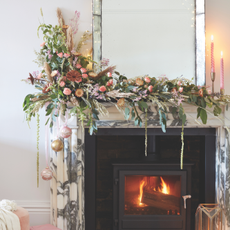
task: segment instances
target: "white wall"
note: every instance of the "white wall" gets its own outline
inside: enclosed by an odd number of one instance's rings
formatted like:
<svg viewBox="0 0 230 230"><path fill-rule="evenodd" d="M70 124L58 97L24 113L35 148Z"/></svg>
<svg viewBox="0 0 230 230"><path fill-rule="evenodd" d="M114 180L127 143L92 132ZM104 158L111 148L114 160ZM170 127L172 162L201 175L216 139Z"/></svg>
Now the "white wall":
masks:
<svg viewBox="0 0 230 230"><path fill-rule="evenodd" d="M230 10L230 0L206 0L206 79L207 85L211 85L210 72L210 67L211 63L210 56L210 47L211 35L215 36L214 37L214 43L215 47L214 50L216 66L216 71L215 92L219 91L220 85L220 52L223 51L224 62L225 66L225 94L230 94L230 36L230 16L229 18Z"/></svg>
<svg viewBox="0 0 230 230"><path fill-rule="evenodd" d="M40 6L43 10L45 23L57 25L56 10L57 6L61 8L66 22L74 16L74 10L80 11L81 15L80 20L79 31L77 35L79 39L85 30L91 31L91 0L32 0L9 0L1 2L0 12L1 28L1 52L0 59L1 73L0 77L1 81L0 100L1 107L0 113L0 200L5 199L16 200L18 204L25 207L30 211L31 223L33 225L41 224L49 222L49 182L45 182L40 177L40 187L36 188L36 119L32 119L30 130L25 121L22 109L23 98L28 94L35 91L33 87L21 81L29 76L28 73L39 69L36 64L31 61L35 59L34 49L39 51L42 38L37 39L37 28L39 25L39 20L42 21L40 13ZM44 116L44 112L42 112L40 126L41 126L40 137L40 171L45 167L44 136L45 131L44 126L45 121Z"/></svg>

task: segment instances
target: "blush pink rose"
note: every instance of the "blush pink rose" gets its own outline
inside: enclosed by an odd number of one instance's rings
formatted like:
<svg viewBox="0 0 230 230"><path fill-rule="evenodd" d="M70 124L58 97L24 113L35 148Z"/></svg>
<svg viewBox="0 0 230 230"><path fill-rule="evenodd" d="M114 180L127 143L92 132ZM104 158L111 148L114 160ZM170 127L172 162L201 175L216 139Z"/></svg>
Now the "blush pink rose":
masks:
<svg viewBox="0 0 230 230"><path fill-rule="evenodd" d="M112 77L112 73L110 72L108 72L107 75L108 77Z"/></svg>
<svg viewBox="0 0 230 230"><path fill-rule="evenodd" d="M212 91L211 90L207 90L209 95L210 94L211 94Z"/></svg>
<svg viewBox="0 0 230 230"><path fill-rule="evenodd" d="M62 87L66 86L65 85L65 82L63 81L62 81L58 84Z"/></svg>
<svg viewBox="0 0 230 230"><path fill-rule="evenodd" d="M183 87L179 87L179 92L182 93L183 91Z"/></svg>
<svg viewBox="0 0 230 230"><path fill-rule="evenodd" d="M66 58L70 57L70 54L66 53L64 53L64 57Z"/></svg>
<svg viewBox="0 0 230 230"><path fill-rule="evenodd" d="M76 64L76 66L79 70L82 66L80 64Z"/></svg>
<svg viewBox="0 0 230 230"><path fill-rule="evenodd" d="M106 87L104 86L102 86L98 89L102 92L105 92L106 91Z"/></svg>
<svg viewBox="0 0 230 230"><path fill-rule="evenodd" d="M63 53L61 53L57 54L58 57L62 58L63 57Z"/></svg>
<svg viewBox="0 0 230 230"><path fill-rule="evenodd" d="M86 74L82 74L82 76L83 78L87 78L89 76Z"/></svg>
<svg viewBox="0 0 230 230"><path fill-rule="evenodd" d="M113 85L113 79L111 79L107 82L107 86L109 86Z"/></svg>
<svg viewBox="0 0 230 230"><path fill-rule="evenodd" d="M145 82L150 83L150 81L151 81L149 77L145 77Z"/></svg>
<svg viewBox="0 0 230 230"><path fill-rule="evenodd" d="M84 68L82 68L79 70L83 73L86 73L88 71Z"/></svg>
<svg viewBox="0 0 230 230"><path fill-rule="evenodd" d="M75 82L79 83L82 82L82 78L79 78L79 80L75 80Z"/></svg>
<svg viewBox="0 0 230 230"><path fill-rule="evenodd" d="M68 88L64 88L63 93L66 95L70 95L71 94L71 90Z"/></svg>
<svg viewBox="0 0 230 230"><path fill-rule="evenodd" d="M148 88L149 92L152 92L153 90L153 86L151 84Z"/></svg>
<svg viewBox="0 0 230 230"><path fill-rule="evenodd" d="M45 46L45 42L44 42L40 44L41 47Z"/></svg>
<svg viewBox="0 0 230 230"><path fill-rule="evenodd" d="M181 86L181 81L179 81L178 80L177 85Z"/></svg>

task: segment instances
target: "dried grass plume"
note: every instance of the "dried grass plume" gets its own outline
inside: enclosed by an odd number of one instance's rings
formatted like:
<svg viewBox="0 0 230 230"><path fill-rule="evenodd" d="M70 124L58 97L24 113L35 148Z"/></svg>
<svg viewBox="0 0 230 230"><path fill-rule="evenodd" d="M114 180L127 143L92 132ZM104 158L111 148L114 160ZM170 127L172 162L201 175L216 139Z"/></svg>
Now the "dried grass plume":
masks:
<svg viewBox="0 0 230 230"><path fill-rule="evenodd" d="M47 75L48 80L51 82L53 81L52 76L51 78L51 73L52 73L51 69L48 63L46 61L44 64L44 68Z"/></svg>
<svg viewBox="0 0 230 230"><path fill-rule="evenodd" d="M73 49L74 47L73 35L72 30L72 29L70 26L67 30L67 46L69 50L70 53Z"/></svg>
<svg viewBox="0 0 230 230"><path fill-rule="evenodd" d="M57 14L59 26L61 27L66 24L65 23L61 10L60 9L60 8L57 8Z"/></svg>

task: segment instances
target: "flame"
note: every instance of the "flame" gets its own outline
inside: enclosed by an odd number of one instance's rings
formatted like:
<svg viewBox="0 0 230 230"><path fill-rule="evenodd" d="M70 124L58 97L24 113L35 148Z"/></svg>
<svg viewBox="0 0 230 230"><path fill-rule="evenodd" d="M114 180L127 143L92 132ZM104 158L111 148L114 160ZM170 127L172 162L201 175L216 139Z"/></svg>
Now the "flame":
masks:
<svg viewBox="0 0 230 230"><path fill-rule="evenodd" d="M162 177L160 177L161 181L161 185L162 189L159 188L159 192L166 194L170 194L170 189L169 185L167 185L164 181Z"/></svg>
<svg viewBox="0 0 230 230"><path fill-rule="evenodd" d="M142 205L142 200L143 192L143 188L145 184L145 182L143 179L140 184L140 193L138 198L139 200L139 205Z"/></svg>

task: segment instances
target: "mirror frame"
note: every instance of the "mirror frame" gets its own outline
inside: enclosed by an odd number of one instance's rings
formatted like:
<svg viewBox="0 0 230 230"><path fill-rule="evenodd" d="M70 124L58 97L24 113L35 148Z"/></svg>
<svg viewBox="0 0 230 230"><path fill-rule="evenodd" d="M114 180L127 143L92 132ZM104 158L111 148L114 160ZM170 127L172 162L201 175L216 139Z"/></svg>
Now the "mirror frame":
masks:
<svg viewBox="0 0 230 230"><path fill-rule="evenodd" d="M206 81L205 60L205 0L194 0L195 4L194 13L195 11L195 84L201 86L205 85ZM92 14L93 12L92 19L92 25L93 25L92 29L93 39L92 37L93 47L93 60L97 62L99 62L102 58L102 0L92 0Z"/></svg>

